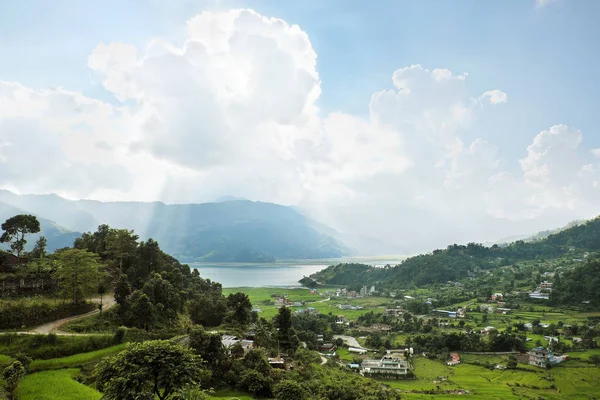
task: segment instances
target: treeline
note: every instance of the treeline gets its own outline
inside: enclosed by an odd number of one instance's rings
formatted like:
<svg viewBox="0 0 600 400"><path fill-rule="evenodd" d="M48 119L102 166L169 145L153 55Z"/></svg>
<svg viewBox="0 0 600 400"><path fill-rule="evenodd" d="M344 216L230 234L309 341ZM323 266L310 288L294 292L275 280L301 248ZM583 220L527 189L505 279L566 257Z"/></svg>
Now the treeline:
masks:
<svg viewBox="0 0 600 400"><path fill-rule="evenodd" d="M555 305L583 305L592 308L596 308L600 306L600 260L593 260L586 263L578 265L574 268L556 276L554 280L553 289L550 298L551 303Z"/></svg>
<svg viewBox="0 0 600 400"><path fill-rule="evenodd" d="M252 321L252 306L247 296L241 293L232 294L225 298L222 293L222 285L200 277L199 273L161 250L158 243L152 239L141 242L135 233L129 230L113 229L106 225L101 225L96 232L83 234L74 244L75 248L98 254L105 265L109 283L114 287L115 300L118 305L116 311L118 324L148 330L166 327L172 327L182 313L188 313L193 323L208 326L219 326L225 322L243 327Z"/></svg>
<svg viewBox="0 0 600 400"><path fill-rule="evenodd" d="M515 334L507 332L490 331L489 335L483 335L474 332L468 333L446 333L410 336L407 340L407 345L414 348L415 352L421 352L442 353L450 351L496 352L518 351L525 352L525 337Z"/></svg>
<svg viewBox="0 0 600 400"><path fill-rule="evenodd" d="M361 264L340 264L329 267L312 275L311 278L320 283L351 286L377 284L380 290L425 285L460 280L477 271L493 269L502 266L511 265L518 261L555 258L565 254L574 249L581 251L600 251L600 217L583 224L572 227L541 240L527 242L520 240L505 246L494 245L489 247L476 243L461 245L453 244L444 249L439 249L427 254L410 257L394 267L377 268Z"/></svg>

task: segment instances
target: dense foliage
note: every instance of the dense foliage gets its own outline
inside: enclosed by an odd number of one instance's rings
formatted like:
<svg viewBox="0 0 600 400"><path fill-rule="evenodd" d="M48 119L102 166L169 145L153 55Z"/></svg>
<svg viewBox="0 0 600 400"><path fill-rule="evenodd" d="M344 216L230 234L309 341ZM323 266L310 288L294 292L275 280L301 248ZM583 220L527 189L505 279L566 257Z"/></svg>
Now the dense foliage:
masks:
<svg viewBox="0 0 600 400"><path fill-rule="evenodd" d="M588 251L600 251L600 217L583 224L578 225L549 236L545 239L527 242L520 240L505 246L496 245L488 247L475 243L464 245L451 245L442 250L434 250L433 252L408 258L400 264L393 267L377 268L371 266L358 264L341 264L329 267L310 276L318 283L352 286L377 284L382 290L387 290L454 281L465 278L476 271L493 269L501 266L512 265L515 261L549 259L564 255L573 250Z"/></svg>
<svg viewBox="0 0 600 400"><path fill-rule="evenodd" d="M95 371L97 388L104 393L103 399L112 400L127 400L150 399L156 397L161 400L174 399L185 388L196 384L205 376L211 373L203 368L203 361L188 348L168 341L149 341L131 345L124 351L115 356L105 359L97 366Z"/></svg>
<svg viewBox="0 0 600 400"><path fill-rule="evenodd" d="M595 260L583 264L563 273L560 277L555 278L553 290L551 296L551 302L556 305L569 304L585 304L589 307L594 307L596 308L600 306L600 260Z"/></svg>

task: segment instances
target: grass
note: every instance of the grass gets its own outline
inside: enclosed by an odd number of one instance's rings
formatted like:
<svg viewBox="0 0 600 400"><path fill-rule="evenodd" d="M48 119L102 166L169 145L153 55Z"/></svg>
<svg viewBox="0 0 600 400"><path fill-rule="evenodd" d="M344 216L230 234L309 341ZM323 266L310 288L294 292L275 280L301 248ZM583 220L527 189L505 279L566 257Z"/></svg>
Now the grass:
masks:
<svg viewBox="0 0 600 400"><path fill-rule="evenodd" d="M65 369L64 370L40 372L26 376L17 389L17 398L20 400L98 400L102 397L101 393L90 387L84 385L78 382L74 379L80 371L77 369Z"/></svg>
<svg viewBox="0 0 600 400"><path fill-rule="evenodd" d="M0 366L5 365L11 362L12 358L8 356L0 354Z"/></svg>
<svg viewBox="0 0 600 400"><path fill-rule="evenodd" d="M287 293L289 299L293 302L298 301L302 301L306 303L304 307L289 307L293 310L305 307L313 307L323 314L343 315L350 320L356 320L359 316L372 311L381 312L394 301L394 299L378 297L354 298L339 298L328 296L321 296L317 294L311 294L309 290L304 288L227 288L222 290L225 296L232 293L241 292L248 295L253 306L261 308L262 312L258 316L269 319L275 316L278 311L274 304L274 298L270 296L276 293L282 295ZM337 307L341 304L348 304L365 307L361 310L342 310ZM321 288L318 290L323 293L329 289ZM330 301L324 301L329 297Z"/></svg>
<svg viewBox="0 0 600 400"><path fill-rule="evenodd" d="M548 370L520 365L524 369L512 370L492 370L478 366L465 363L455 367L449 367L440 362L416 356L413 361L417 378L412 380L386 381L390 386L403 391L402 398L411 399L430 399L452 397L456 399L457 395L415 393L411 391L437 390L438 386L442 390L460 389L469 391L469 398L480 399L508 399L529 398L560 399L583 399L596 398L600 392L600 369L591 367L578 367L575 363L558 366ZM465 361L476 361L483 362L488 361L493 364L501 359L497 356L480 356L476 359L469 355L462 355Z"/></svg>
<svg viewBox="0 0 600 400"><path fill-rule="evenodd" d="M86 353L81 353L66 357L44 360L34 360L30 365L30 371L47 370L74 367L79 367L91 362L97 361L102 358L119 352L125 349L126 344L120 344L114 346L99 350Z"/></svg>

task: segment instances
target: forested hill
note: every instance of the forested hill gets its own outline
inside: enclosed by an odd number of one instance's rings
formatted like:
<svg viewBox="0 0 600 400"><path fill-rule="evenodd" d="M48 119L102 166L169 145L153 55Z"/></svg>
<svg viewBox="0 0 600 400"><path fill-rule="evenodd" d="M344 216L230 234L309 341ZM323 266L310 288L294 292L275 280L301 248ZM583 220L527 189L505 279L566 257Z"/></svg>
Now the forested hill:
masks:
<svg viewBox="0 0 600 400"><path fill-rule="evenodd" d="M222 262L269 262L279 259L299 259L334 258L349 254L349 250L321 224L316 223L290 207L269 203L241 200L196 204L166 204L158 202L105 202L84 200L72 201L53 195L17 195L0 189L0 201L13 208L12 213L28 213L36 215L40 221L47 220L72 231L82 232L95 230L98 225L105 224L122 229L132 229L144 240L152 238L160 242L165 251L187 262L199 261ZM72 244L75 235L71 232L63 246ZM43 228L41 234L48 235Z"/></svg>
<svg viewBox="0 0 600 400"><path fill-rule="evenodd" d="M586 251L593 252L600 251L600 216L584 224L572 227L541 240L531 242L517 241L505 246L496 245L489 247L474 243L463 245L451 245L443 250L436 250L431 253L411 257L395 267L377 268L360 264L342 264L329 267L311 276L315 281L324 284L349 285L368 285L376 283L383 288L397 288L459 280L478 270L487 270L525 260L555 258L573 251Z"/></svg>

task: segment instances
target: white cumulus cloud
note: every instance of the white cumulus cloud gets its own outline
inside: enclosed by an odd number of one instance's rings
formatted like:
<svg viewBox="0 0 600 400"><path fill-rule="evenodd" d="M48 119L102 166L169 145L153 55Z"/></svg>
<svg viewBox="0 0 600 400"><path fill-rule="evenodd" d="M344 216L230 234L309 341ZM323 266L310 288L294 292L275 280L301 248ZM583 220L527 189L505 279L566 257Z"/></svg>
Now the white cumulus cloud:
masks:
<svg viewBox="0 0 600 400"><path fill-rule="evenodd" d="M501 91L496 89L496 90L487 91L482 94L482 99L488 100L490 104L496 104L505 103L509 100L507 94Z"/></svg>
<svg viewBox="0 0 600 400"><path fill-rule="evenodd" d="M521 160L503 160L501 149L481 132L473 132L474 121L482 117L482 101L494 104L506 103L509 95L497 89L474 94L468 88L468 74L457 74L445 68L427 68L418 64L391 70L391 83L365 100L365 117L339 112L325 114L317 107L321 89L316 53L307 34L298 26L248 10L232 10L220 12L204 12L188 20L185 38L179 43L156 38L142 48L126 43L99 44L89 55L88 65L119 102L115 105L62 89L35 90L16 83L0 82L0 187L15 188L23 192L57 192L68 196L118 200L161 200L173 202L202 202L224 195L298 205L339 230L378 238L408 251L424 250L454 241L493 239L520 231L547 228L566 219L597 212L600 167L582 147L583 132L560 124L534 135Z"/></svg>

